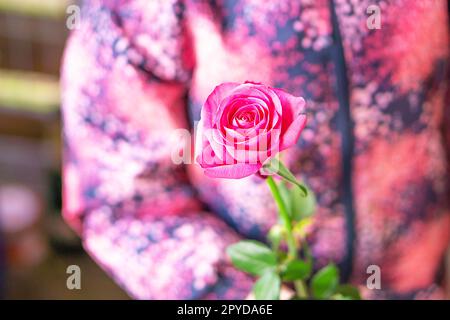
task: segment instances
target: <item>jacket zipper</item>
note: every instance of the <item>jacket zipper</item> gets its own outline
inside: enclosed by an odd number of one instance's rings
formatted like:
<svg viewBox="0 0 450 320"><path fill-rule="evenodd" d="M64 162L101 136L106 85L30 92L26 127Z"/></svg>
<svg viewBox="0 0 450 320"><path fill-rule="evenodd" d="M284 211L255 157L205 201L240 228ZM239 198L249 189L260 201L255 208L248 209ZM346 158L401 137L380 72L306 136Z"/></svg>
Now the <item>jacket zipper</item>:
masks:
<svg viewBox="0 0 450 320"><path fill-rule="evenodd" d="M347 69L344 56L344 50L334 1L330 0L330 6L333 34L332 58L335 66L336 85L339 108L336 118L337 122L337 126L341 134L342 184L342 200L345 210L346 242L346 250L344 258L339 265L341 273L341 278L343 282L347 282L351 276L354 252L355 228L354 221L355 217L353 203L352 176L352 162L354 147L353 123L351 117L350 110L349 87L347 75Z"/></svg>

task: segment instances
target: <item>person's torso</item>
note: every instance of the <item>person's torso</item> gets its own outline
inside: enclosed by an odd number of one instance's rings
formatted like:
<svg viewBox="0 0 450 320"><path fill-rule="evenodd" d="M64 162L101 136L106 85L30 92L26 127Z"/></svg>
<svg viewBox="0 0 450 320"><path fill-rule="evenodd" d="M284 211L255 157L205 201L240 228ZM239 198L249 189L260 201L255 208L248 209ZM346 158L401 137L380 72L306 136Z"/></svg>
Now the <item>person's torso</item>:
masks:
<svg viewBox="0 0 450 320"><path fill-rule="evenodd" d="M319 206L310 239L313 251L320 264L333 260L339 264L344 278L365 282L367 266L380 265L384 289L406 293L426 287L435 281L448 241L448 224L446 163L441 131L445 99L448 38L446 1L399 1L366 9L377 1L361 1L355 6L349 1L236 1L218 0L214 1L189 1L186 10L187 22L192 38L195 66L188 99L192 127L198 120L202 103L215 85L227 81L242 82L247 80L265 83L304 97L307 101L308 123L295 149L285 152L284 156L291 169L309 185L316 194ZM275 220L275 207L265 184L257 177L235 180L209 179L192 166L190 175L203 201L244 236L260 239Z"/></svg>

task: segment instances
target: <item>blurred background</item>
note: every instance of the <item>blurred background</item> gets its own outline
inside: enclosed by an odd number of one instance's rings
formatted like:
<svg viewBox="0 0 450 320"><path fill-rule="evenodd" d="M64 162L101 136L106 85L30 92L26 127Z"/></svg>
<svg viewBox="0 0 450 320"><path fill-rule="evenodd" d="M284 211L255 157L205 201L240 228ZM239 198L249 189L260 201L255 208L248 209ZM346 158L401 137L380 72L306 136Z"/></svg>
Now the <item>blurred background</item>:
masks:
<svg viewBox="0 0 450 320"><path fill-rule="evenodd" d="M1 279L0 298L13 299L121 299L128 297L82 250L78 237L66 226L61 217L60 176L61 153L58 73L66 38L69 32L66 26L66 9L74 1L68 0L0 0L0 238L0 275ZM81 290L69 290L66 286L67 275L66 270L69 265L78 265L82 271Z"/></svg>
<svg viewBox="0 0 450 320"><path fill-rule="evenodd" d="M66 39L69 33L66 23L67 7L76 0L0 0L0 299L128 299L127 295L115 284L106 275L83 250L79 239L61 219L60 173L61 159L59 75L60 65ZM82 271L81 290L69 290L65 284L69 275L66 271L69 265L78 265Z"/></svg>

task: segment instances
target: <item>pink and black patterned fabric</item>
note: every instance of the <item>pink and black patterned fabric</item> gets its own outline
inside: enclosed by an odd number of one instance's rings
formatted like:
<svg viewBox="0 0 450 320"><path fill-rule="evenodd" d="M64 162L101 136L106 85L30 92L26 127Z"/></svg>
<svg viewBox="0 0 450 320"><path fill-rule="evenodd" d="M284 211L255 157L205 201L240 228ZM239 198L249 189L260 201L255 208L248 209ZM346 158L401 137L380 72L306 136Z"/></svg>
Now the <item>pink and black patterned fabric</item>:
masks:
<svg viewBox="0 0 450 320"><path fill-rule="evenodd" d="M242 238L262 239L276 218L275 205L263 180L257 176L240 180L210 179L195 165L175 165L171 159L173 140L168 139L175 129L184 128L192 131L199 118L201 105L215 86L223 82L261 82L305 98L307 102L308 123L296 147L286 151L284 157L290 169L310 186L317 196L319 207L309 241L319 267L332 260L340 266L342 280L365 286L369 264L381 266L382 290L364 290L365 298L443 298L443 264L450 233L448 157L450 131L446 127L450 122L447 67L449 50L447 0L265 0L90 0L83 5L80 28L73 32L68 42L63 67L63 108L65 148L64 175L64 218L81 235L86 250L132 297L140 299L238 299L247 297L253 280L232 267L224 253L226 246ZM368 29L366 8L374 4L381 9L381 29Z"/></svg>

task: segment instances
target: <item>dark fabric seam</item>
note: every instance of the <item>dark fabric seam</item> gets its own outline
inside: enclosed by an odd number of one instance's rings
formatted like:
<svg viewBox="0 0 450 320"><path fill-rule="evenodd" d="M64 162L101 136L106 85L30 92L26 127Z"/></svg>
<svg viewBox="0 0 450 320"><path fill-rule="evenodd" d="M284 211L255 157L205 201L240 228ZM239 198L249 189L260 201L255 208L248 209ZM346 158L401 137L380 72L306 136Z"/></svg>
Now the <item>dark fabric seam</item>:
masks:
<svg viewBox="0 0 450 320"><path fill-rule="evenodd" d="M345 255L339 265L341 274L341 281L346 282L349 280L352 272L354 252L354 241L356 236L355 227L355 219L353 203L352 174L352 163L354 148L354 141L353 124L350 111L349 86L347 75L347 68L344 55L344 50L334 1L330 0L330 7L333 32L333 44L331 52L335 67L337 96L339 105L339 109L336 118L337 122L337 126L341 134L342 170L342 179L341 183L342 189L342 200L345 210L346 244L346 250Z"/></svg>

